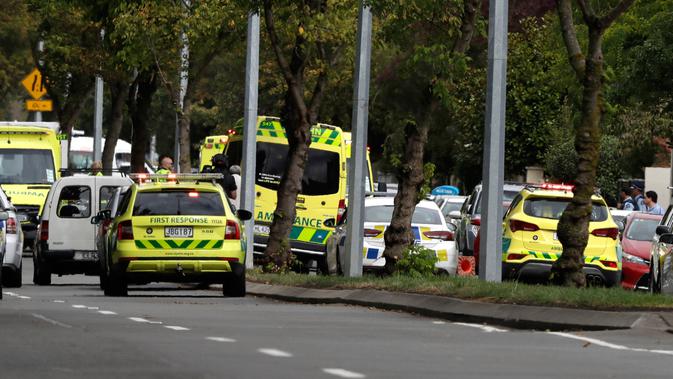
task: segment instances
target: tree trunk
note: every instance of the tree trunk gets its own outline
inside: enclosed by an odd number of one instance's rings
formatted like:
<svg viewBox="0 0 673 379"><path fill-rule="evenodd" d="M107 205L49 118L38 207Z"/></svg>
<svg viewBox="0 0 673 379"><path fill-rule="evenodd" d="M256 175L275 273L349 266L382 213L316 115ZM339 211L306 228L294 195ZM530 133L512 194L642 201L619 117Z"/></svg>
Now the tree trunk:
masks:
<svg viewBox="0 0 673 379"><path fill-rule="evenodd" d="M599 154L599 145L601 133L600 125L602 110L602 90L603 58L601 45L603 29L589 26L589 53L587 58L583 83L582 120L576 128L575 147L579 157L577 178L575 182L574 197L562 215L558 225L558 236L563 248L562 256L552 265L552 282L568 286L583 287L587 284L582 270L583 264L583 253L588 241L588 230L592 207L591 197L595 190L595 180Z"/></svg>
<svg viewBox="0 0 673 379"><path fill-rule="evenodd" d="M412 217L418 200L418 194L424 182L424 149L427 139L429 123L426 121L430 118L425 116L421 125L409 120L405 127L405 139L407 143L405 148L404 161L397 174L398 184L398 191L394 200L394 208L390 224L384 233L385 249L383 255L386 260L385 269L386 273L391 274L396 270L397 261L402 258L403 253L406 248L414 243L414 238L411 228Z"/></svg>
<svg viewBox="0 0 673 379"><path fill-rule="evenodd" d="M128 84L124 81L116 81L110 85L111 100L110 119L110 124L106 134L106 138L102 154L103 172L108 175L114 167L112 165L115 152L115 148L120 134L123 122L123 111L124 105L127 95Z"/></svg>
<svg viewBox="0 0 673 379"><path fill-rule="evenodd" d="M128 105L132 123L133 131L131 159L131 172L145 172L144 164L147 147L149 143L149 133L147 124L152 98L157 89L157 73L153 70L139 73L135 81L130 90Z"/></svg>

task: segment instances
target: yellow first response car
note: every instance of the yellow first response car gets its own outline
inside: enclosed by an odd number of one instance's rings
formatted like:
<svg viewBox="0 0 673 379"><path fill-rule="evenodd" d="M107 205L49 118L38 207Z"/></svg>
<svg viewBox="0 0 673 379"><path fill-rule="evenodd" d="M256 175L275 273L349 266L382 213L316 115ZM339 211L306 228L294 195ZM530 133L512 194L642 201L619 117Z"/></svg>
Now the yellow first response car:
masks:
<svg viewBox="0 0 673 379"><path fill-rule="evenodd" d="M540 186L528 186L516 196L505 216L503 228L503 279L521 279L525 280L536 279L547 280L552 264L562 254L562 246L557 237L557 226L561 215L573 197L572 186L545 184ZM584 252L584 270L589 284L610 286L619 285L621 278L621 255L618 238L618 230L602 197L595 194L592 198L593 206L589 226L589 240Z"/></svg>
<svg viewBox="0 0 673 379"><path fill-rule="evenodd" d="M126 296L128 283L171 282L223 283L223 295L237 297L245 296L245 240L240 221L251 218L251 212L240 210L234 213L221 187L213 181L220 174L182 174L154 175L136 174L137 182L123 195L106 236L104 251L99 253L102 260L101 285L108 296Z"/></svg>

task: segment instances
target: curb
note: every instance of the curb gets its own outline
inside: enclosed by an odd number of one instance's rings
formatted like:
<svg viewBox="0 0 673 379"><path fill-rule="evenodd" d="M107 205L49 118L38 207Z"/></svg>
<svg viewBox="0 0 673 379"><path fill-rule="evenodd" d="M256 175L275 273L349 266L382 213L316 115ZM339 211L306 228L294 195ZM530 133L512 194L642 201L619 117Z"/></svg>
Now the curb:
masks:
<svg viewBox="0 0 673 379"><path fill-rule="evenodd" d="M563 331L629 329L634 327L647 314L642 312L620 312L506 304L486 303L439 296L391 292L375 290L330 290L270 285L251 282L247 282L247 293L251 295L286 301L313 304L346 304L373 307L382 309L403 311L460 322L485 323L520 329Z"/></svg>

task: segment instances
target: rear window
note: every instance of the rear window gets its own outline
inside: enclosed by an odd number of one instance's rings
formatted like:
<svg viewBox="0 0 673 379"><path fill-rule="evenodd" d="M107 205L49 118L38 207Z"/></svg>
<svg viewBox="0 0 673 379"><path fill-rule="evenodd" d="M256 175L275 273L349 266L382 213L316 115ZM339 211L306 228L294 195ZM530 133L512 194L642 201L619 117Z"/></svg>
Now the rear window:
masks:
<svg viewBox="0 0 673 379"><path fill-rule="evenodd" d="M654 236L656 228L659 224L660 220L656 219L649 219L635 218L631 223L627 232L626 233L626 238L630 240L643 241L651 241Z"/></svg>
<svg viewBox="0 0 673 379"><path fill-rule="evenodd" d="M365 208L365 222L372 222L389 224L392 218L394 206L390 205L391 206L371 206ZM416 207L412 219L412 223L417 224L435 224L442 225L442 218L439 212L435 210L421 207Z"/></svg>
<svg viewBox="0 0 673 379"><path fill-rule="evenodd" d="M158 215L195 215L224 216L225 212L221 197L219 193L215 192L175 191L165 191L161 192L138 192L136 196L133 208L133 215L137 216Z"/></svg>
<svg viewBox="0 0 673 379"><path fill-rule="evenodd" d="M310 148L301 184L300 195L327 195L337 193L339 189L340 169L340 159L338 153ZM268 189L277 190L282 176L287 165L288 145L258 142L256 158L256 184ZM241 141L231 141L228 148L227 153L230 165L240 165L241 157Z"/></svg>
<svg viewBox="0 0 673 379"><path fill-rule="evenodd" d="M567 198L530 198L525 200L524 201L523 210L525 214L534 217L558 220L569 203L571 199ZM598 222L607 220L608 214L608 210L606 206L600 203L593 203L590 221Z"/></svg>
<svg viewBox="0 0 673 379"><path fill-rule="evenodd" d="M449 213L453 211L460 211L461 207L462 207L462 203L456 202L447 202L449 201L445 202L441 209L443 215L448 217Z"/></svg>

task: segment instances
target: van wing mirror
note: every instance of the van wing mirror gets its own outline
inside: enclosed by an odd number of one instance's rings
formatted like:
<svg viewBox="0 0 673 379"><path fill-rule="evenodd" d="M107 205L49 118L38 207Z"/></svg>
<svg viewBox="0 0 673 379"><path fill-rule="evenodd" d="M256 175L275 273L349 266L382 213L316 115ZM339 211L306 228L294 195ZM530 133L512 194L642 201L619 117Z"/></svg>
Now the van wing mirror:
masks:
<svg viewBox="0 0 673 379"><path fill-rule="evenodd" d="M240 221L246 221L252 219L252 212L242 209L238 209L236 212L236 215Z"/></svg>
<svg viewBox="0 0 673 379"><path fill-rule="evenodd" d="M100 220L99 215L98 215L91 217L90 222L91 224L96 225L100 223Z"/></svg>
<svg viewBox="0 0 673 379"><path fill-rule="evenodd" d="M336 226L336 221L334 218L330 218L325 220L324 220L323 224L326 228L327 227L331 228Z"/></svg>
<svg viewBox="0 0 673 379"><path fill-rule="evenodd" d="M659 241L661 243L670 244L668 245L673 244L673 233L665 233L660 236Z"/></svg>
<svg viewBox="0 0 673 379"><path fill-rule="evenodd" d="M671 228L665 225L658 225L655 231L656 235L661 235L659 236L666 234L671 233Z"/></svg>

